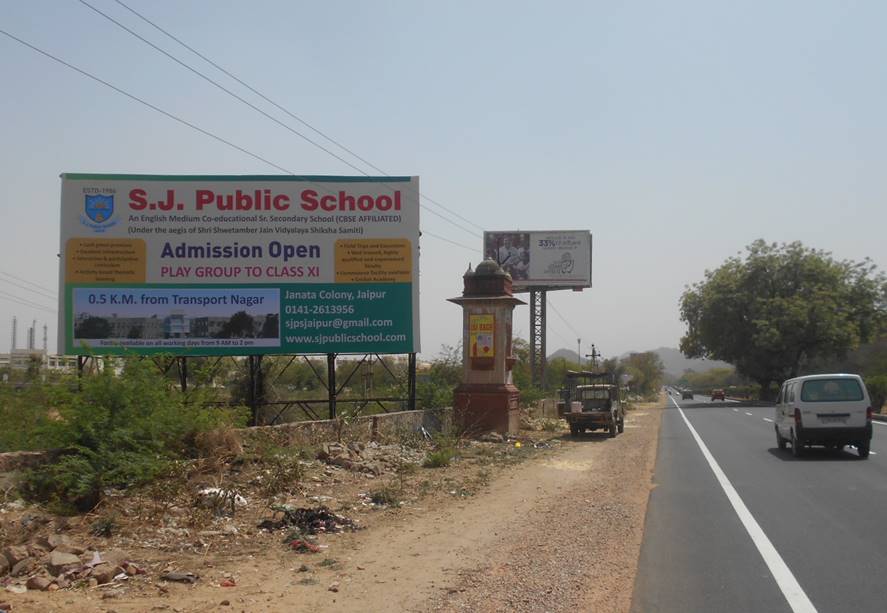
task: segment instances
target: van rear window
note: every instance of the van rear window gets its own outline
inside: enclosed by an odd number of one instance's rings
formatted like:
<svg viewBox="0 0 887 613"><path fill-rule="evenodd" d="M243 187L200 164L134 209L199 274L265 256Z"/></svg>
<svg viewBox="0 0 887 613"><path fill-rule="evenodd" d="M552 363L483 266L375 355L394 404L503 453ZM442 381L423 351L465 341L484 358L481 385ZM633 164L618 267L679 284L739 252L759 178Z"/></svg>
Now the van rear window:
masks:
<svg viewBox="0 0 887 613"><path fill-rule="evenodd" d="M805 402L825 402L858 401L863 400L863 392L859 383L856 379L828 379L810 380L803 383L801 394L801 400Z"/></svg>

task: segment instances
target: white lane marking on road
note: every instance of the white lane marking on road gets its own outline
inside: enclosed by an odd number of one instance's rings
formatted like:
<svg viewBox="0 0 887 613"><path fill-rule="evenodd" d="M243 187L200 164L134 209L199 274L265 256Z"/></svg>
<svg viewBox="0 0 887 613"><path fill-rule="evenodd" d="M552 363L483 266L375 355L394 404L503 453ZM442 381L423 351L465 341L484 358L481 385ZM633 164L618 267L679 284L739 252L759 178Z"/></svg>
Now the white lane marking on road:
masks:
<svg viewBox="0 0 887 613"><path fill-rule="evenodd" d="M751 416L752 416L752 413L750 412L745 412L746 415Z"/></svg>
<svg viewBox="0 0 887 613"><path fill-rule="evenodd" d="M817 613L817 611L776 549L752 515L731 483L677 402L672 399L675 405L739 518L759 552L794 613Z"/></svg>
<svg viewBox="0 0 887 613"><path fill-rule="evenodd" d="M887 426L887 422L883 422L875 420L872 420L872 424L873 423L883 426Z"/></svg>
<svg viewBox="0 0 887 613"><path fill-rule="evenodd" d="M763 420L768 422L773 423L774 421L773 419L767 418L763 418Z"/></svg>
<svg viewBox="0 0 887 613"><path fill-rule="evenodd" d="M738 409L734 408L732 409L734 412L738 412Z"/></svg>

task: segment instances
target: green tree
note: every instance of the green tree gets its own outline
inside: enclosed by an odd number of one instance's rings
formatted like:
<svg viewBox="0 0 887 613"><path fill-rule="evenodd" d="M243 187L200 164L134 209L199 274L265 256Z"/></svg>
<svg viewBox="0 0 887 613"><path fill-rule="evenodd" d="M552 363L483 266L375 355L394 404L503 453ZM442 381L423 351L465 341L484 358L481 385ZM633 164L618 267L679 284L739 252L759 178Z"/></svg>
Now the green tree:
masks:
<svg viewBox="0 0 887 613"><path fill-rule="evenodd" d="M887 398L887 375L877 375L866 379L866 384L873 408L876 412L880 412Z"/></svg>
<svg viewBox="0 0 887 613"><path fill-rule="evenodd" d="M662 385L664 372L664 366L659 355L651 351L640 353L632 353L621 361L625 373L631 376L629 385L632 390L645 396L650 396L656 393Z"/></svg>
<svg viewBox="0 0 887 613"><path fill-rule="evenodd" d="M454 389L461 382L462 368L462 347L460 343L454 346L442 344L440 353L431 363L427 372L417 377L417 400L419 407L425 409L452 406Z"/></svg>
<svg viewBox="0 0 887 613"><path fill-rule="evenodd" d="M238 311L227 320L217 335L218 338L246 338L253 337L254 333L254 322L253 317L244 311Z"/></svg>
<svg viewBox="0 0 887 613"><path fill-rule="evenodd" d="M91 316L86 318L75 327L75 337L85 339L102 339L111 337L111 325L105 318Z"/></svg>
<svg viewBox="0 0 887 613"><path fill-rule="evenodd" d="M260 334L260 338L277 338L279 334L279 318L278 314L268 314L265 319Z"/></svg>
<svg viewBox="0 0 887 613"><path fill-rule="evenodd" d="M732 257L714 271L706 271L704 280L688 288L680 300L681 319L687 323L688 329L679 346L687 357L703 357L725 361L735 365L738 372L759 383L763 397L767 397L771 384L797 375L809 361L830 356L841 356L877 334L887 317L887 285L884 277L868 259L861 262L837 261L827 252L805 247L799 242L777 245L758 240L748 246L745 258Z"/></svg>

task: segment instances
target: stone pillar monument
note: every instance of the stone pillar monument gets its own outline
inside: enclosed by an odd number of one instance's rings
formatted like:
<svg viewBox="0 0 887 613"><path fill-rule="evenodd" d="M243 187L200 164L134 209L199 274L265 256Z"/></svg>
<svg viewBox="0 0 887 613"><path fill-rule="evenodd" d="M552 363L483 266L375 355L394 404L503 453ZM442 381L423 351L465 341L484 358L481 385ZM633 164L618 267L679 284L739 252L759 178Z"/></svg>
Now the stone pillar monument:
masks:
<svg viewBox="0 0 887 613"><path fill-rule="evenodd" d="M454 390L454 423L468 434L475 435L493 431L503 434L517 434L519 427L519 390L513 385L511 371L515 359L512 354L512 318L514 306L526 303L512 296L512 278L495 261L488 259L479 264L475 271L468 270L465 274L463 296L449 299L463 308L463 370L462 383Z"/></svg>

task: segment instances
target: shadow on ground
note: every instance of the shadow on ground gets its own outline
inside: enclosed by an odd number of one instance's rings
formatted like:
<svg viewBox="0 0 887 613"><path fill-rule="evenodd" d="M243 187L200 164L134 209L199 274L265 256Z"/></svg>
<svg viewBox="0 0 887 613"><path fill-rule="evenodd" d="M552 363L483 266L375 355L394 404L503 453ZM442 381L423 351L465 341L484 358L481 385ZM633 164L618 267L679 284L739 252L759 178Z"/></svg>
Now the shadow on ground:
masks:
<svg viewBox="0 0 887 613"><path fill-rule="evenodd" d="M772 455L778 459L787 462L836 462L857 461L861 460L857 454L855 448L848 446L841 450L829 449L822 447L805 448L801 457L796 457L793 455L790 447L784 450L773 447L766 450Z"/></svg>

